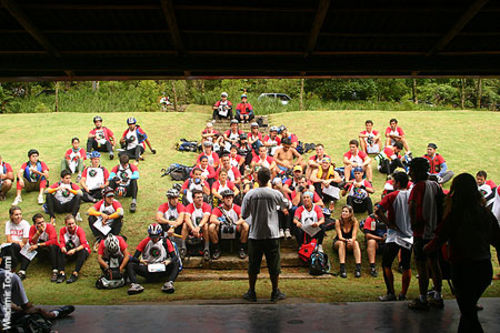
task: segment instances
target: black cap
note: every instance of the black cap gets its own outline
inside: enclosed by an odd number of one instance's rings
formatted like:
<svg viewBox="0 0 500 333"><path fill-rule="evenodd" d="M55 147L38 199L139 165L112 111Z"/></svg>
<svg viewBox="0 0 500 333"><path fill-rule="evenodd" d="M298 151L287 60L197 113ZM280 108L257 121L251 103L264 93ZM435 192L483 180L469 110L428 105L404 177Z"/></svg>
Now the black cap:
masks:
<svg viewBox="0 0 500 333"><path fill-rule="evenodd" d="M427 147L429 148L436 149L438 148L436 144L434 143L429 143Z"/></svg>

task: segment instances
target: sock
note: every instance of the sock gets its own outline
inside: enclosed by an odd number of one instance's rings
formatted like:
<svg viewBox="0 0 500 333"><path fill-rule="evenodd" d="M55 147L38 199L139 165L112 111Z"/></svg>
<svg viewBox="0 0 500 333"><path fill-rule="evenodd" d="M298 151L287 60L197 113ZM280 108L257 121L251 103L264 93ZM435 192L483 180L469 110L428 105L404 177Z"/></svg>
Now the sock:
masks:
<svg viewBox="0 0 500 333"><path fill-rule="evenodd" d="M370 263L370 267L371 269L375 269L375 263Z"/></svg>
<svg viewBox="0 0 500 333"><path fill-rule="evenodd" d="M182 244L181 247L183 248L187 248L186 245L186 241L184 240L182 240Z"/></svg>
<svg viewBox="0 0 500 333"><path fill-rule="evenodd" d="M132 200L132 203L136 203L136 199L134 197Z"/></svg>
<svg viewBox="0 0 500 333"><path fill-rule="evenodd" d="M54 314L55 318L57 318L59 314L59 311L55 310L51 311L50 313Z"/></svg>
<svg viewBox="0 0 500 333"><path fill-rule="evenodd" d="M361 269L361 264L358 264L357 262L356 266L355 266L357 271L360 271Z"/></svg>
<svg viewBox="0 0 500 333"><path fill-rule="evenodd" d="M245 250L246 252L247 248L247 243L241 243L241 248Z"/></svg>
<svg viewBox="0 0 500 333"><path fill-rule="evenodd" d="M345 263L341 263L340 265L340 269L341 271L345 271Z"/></svg>
<svg viewBox="0 0 500 333"><path fill-rule="evenodd" d="M210 244L208 240L205 240L204 250L209 250L209 248Z"/></svg>

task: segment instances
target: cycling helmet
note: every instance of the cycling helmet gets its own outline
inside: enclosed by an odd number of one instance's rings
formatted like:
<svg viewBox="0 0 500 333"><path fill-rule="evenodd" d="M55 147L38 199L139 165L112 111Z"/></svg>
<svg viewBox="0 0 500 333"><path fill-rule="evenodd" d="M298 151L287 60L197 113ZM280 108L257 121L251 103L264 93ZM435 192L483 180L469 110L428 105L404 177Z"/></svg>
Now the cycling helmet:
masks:
<svg viewBox="0 0 500 333"><path fill-rule="evenodd" d="M224 190L220 193L223 198L225 197L232 196L234 197L234 192L232 190L228 189Z"/></svg>
<svg viewBox="0 0 500 333"><path fill-rule="evenodd" d="M228 93L226 92L222 92L221 95L221 97L228 97Z"/></svg>
<svg viewBox="0 0 500 333"><path fill-rule="evenodd" d="M259 128L259 124L256 122L252 122L250 126L251 126L251 128L255 127Z"/></svg>
<svg viewBox="0 0 500 333"><path fill-rule="evenodd" d="M134 117L130 117L127 119L127 123L128 125L132 124L136 124L137 122L137 121Z"/></svg>
<svg viewBox="0 0 500 333"><path fill-rule="evenodd" d="M114 196L114 190L110 187L109 186L107 187L102 190L102 194L103 198L106 197L110 196Z"/></svg>
<svg viewBox="0 0 500 333"><path fill-rule="evenodd" d="M170 198L175 198L179 197L179 191L173 188L169 190L168 190L166 194L167 197Z"/></svg>
<svg viewBox="0 0 500 333"><path fill-rule="evenodd" d="M30 149L28 152L28 158L32 156L30 155L36 154L40 155L39 154L38 150L34 149Z"/></svg>
<svg viewBox="0 0 500 333"><path fill-rule="evenodd" d="M273 125L270 129L270 132L274 132L272 131L277 132L278 132L278 127L274 126Z"/></svg>
<svg viewBox="0 0 500 333"><path fill-rule="evenodd" d="M95 116L93 119L94 124L96 121L101 121L102 123L103 119L99 116Z"/></svg>
<svg viewBox="0 0 500 333"><path fill-rule="evenodd" d="M92 151L90 154L90 159L96 158L100 158L101 156L100 152L96 151Z"/></svg>
<svg viewBox="0 0 500 333"><path fill-rule="evenodd" d="M115 191L115 194L119 197L125 197L127 194L127 188L123 186L118 186Z"/></svg>
<svg viewBox="0 0 500 333"><path fill-rule="evenodd" d="M158 223L153 223L148 226L148 232L149 236L161 236L163 232L162 228L161 227Z"/></svg>
<svg viewBox="0 0 500 333"><path fill-rule="evenodd" d="M231 124L238 124L239 123L238 120L234 119L232 119L230 123Z"/></svg>
<svg viewBox="0 0 500 333"><path fill-rule="evenodd" d="M421 170L423 172L428 172L430 168L430 166L428 161L426 158L418 157L416 158L414 158L410 163L410 169L417 171L417 172Z"/></svg>
<svg viewBox="0 0 500 333"><path fill-rule="evenodd" d="M104 245L107 250L110 254L115 254L119 251L120 247L119 246L119 242L118 238L114 235L110 233L106 238L104 242Z"/></svg>
<svg viewBox="0 0 500 333"><path fill-rule="evenodd" d="M353 170L353 172L363 172L363 168L358 166L357 168L356 166Z"/></svg>
<svg viewBox="0 0 500 333"><path fill-rule="evenodd" d="M241 97L241 99L249 97L245 94L242 94Z"/></svg>

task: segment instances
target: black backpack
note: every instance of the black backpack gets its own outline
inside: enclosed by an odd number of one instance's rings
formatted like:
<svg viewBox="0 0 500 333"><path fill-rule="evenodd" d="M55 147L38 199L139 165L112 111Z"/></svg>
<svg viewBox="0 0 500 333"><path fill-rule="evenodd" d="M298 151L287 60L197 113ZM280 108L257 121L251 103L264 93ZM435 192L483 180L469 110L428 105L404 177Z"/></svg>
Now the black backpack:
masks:
<svg viewBox="0 0 500 333"><path fill-rule="evenodd" d="M21 317L12 324L12 332L25 332L44 333L48 333L52 331L53 323L49 320L44 318L41 314L37 313L27 314Z"/></svg>
<svg viewBox="0 0 500 333"><path fill-rule="evenodd" d="M330 271L330 265L327 254L316 250L311 255L309 261L309 273L314 276L320 276L318 275L328 274Z"/></svg>

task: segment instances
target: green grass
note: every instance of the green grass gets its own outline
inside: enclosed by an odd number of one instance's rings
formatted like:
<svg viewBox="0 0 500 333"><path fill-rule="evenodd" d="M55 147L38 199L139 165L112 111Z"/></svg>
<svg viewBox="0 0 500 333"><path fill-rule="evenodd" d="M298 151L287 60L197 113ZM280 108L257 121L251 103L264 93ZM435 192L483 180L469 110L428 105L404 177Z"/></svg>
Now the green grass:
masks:
<svg viewBox="0 0 500 333"><path fill-rule="evenodd" d="M480 169L486 169L491 179L500 183L500 170L497 166L500 152L497 130L500 120L500 114L492 112L423 111L403 112L371 111L307 111L272 114L271 122L276 125L285 124L304 142L322 142L336 163L341 164L342 155L348 148L348 141L363 129L365 119L373 119L376 130L384 131L390 118L396 117L406 132L410 147L416 157L424 152L428 142L435 142L448 163L449 168L457 174L461 172L475 173ZM131 249L144 237L147 226L153 219L158 206L165 201L165 191L172 185L168 177L160 178L160 169L174 162L191 164L195 157L195 153L181 153L174 150L174 145L180 137L197 138L208 118L207 107L190 106L187 113L141 113L136 115L141 125L147 132L154 146L158 151L157 155L145 154L146 161L140 164L138 211L133 215L127 212L124 219L123 233L129 238ZM145 284L146 292L132 297L127 296L125 288L109 291L95 290L94 283L100 273L94 252L83 267L80 281L73 285L56 285L49 282L49 266L36 261L30 266L25 284L30 298L34 303L53 304L71 303L80 304L114 304L144 302L168 302L172 300L204 299L223 299L239 297L247 288L246 281L209 281L176 283L177 293L167 296L159 291L160 284ZM10 162L15 170L27 159L26 154L30 148L38 148L42 158L51 169L50 182L58 181L60 161L73 136L79 136L84 144L94 113L46 113L42 114L18 114L0 115L0 120L5 125L0 130L0 153L5 161ZM363 250L363 276L359 279L353 279L353 255L348 256L348 279L333 278L329 280L281 281L282 289L291 297L311 298L317 301L369 301L386 292L379 268L379 278L369 278L366 252ZM126 126L125 121L130 113L106 113L104 117L104 124L120 136ZM41 210L36 203L36 193L23 194L22 206L25 219L29 221L33 214ZM338 257L330 250L334 232L329 232L324 248L328 251L334 270L338 270ZM15 195L11 190L6 202L0 202L0 221L8 220L8 209ZM374 171L375 200L379 198L385 177ZM257 294L268 297L270 285L267 279L258 282ZM500 284L496 281L486 292L487 296L500 296ZM419 293L415 277L411 284L409 296L414 297ZM118 162L108 160L106 155L101 161L108 169ZM400 287L400 275L395 273L396 291ZM92 242L92 237L86 221L82 224ZM446 284L444 290L446 298L451 296ZM90 204L82 204L81 212L85 212ZM124 199L124 205L127 209L131 199ZM57 220L58 228L62 223L62 214ZM495 272L499 272L498 263L494 260ZM337 208L344 204L344 198L337 204ZM73 269L71 262L66 270Z"/></svg>

